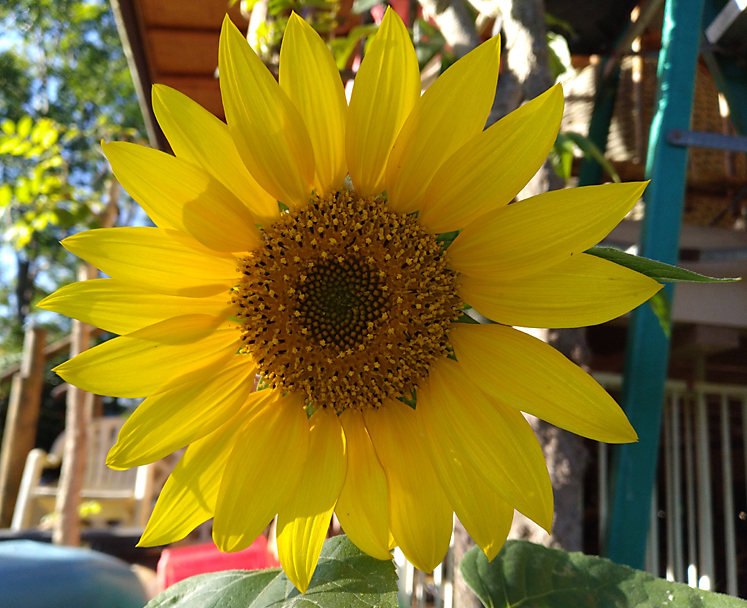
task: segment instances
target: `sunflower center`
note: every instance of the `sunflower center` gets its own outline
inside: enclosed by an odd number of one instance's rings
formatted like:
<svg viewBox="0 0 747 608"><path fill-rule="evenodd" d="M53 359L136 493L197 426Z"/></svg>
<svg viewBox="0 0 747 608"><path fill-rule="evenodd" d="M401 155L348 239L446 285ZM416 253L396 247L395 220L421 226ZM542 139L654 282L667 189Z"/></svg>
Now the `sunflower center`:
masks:
<svg viewBox="0 0 747 608"><path fill-rule="evenodd" d="M425 233L414 218L389 211L382 200L358 197L354 192L341 191L324 198L314 196L304 208L283 214L275 223L264 230L264 245L241 260L242 278L234 296L242 323L243 348L256 362L267 383L282 390L299 391L316 407L333 407L339 411L349 408L378 407L385 398L407 396L427 374L430 363L449 352L447 333L451 321L459 316L462 304L455 291L455 275L445 265L440 245L433 236Z"/></svg>
<svg viewBox="0 0 747 608"><path fill-rule="evenodd" d="M386 309L387 299L383 295L381 282L375 270L358 258L344 258L342 262L335 260L324 260L319 262L309 272L305 281L297 287L298 297L299 324L308 328L311 336L319 342L324 341L340 348L355 346L366 333L368 322L380 317L382 312Z"/></svg>

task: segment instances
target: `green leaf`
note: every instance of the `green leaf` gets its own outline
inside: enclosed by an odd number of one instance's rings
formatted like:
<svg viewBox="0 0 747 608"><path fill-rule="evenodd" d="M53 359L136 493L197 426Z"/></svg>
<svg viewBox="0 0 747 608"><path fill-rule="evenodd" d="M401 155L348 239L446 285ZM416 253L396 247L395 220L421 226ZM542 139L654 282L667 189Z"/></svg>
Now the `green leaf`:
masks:
<svg viewBox="0 0 747 608"><path fill-rule="evenodd" d="M29 116L24 116L18 121L17 126L17 133L20 137L24 138L28 136L31 130L33 122L32 118Z"/></svg>
<svg viewBox="0 0 747 608"><path fill-rule="evenodd" d="M415 22L412 31L413 42L418 60L419 67L422 72L425 67L435 56L443 51L446 41L441 32L435 27L422 18L418 18Z"/></svg>
<svg viewBox="0 0 747 608"><path fill-rule="evenodd" d="M369 10L379 3L379 0L354 0L351 13L356 14L360 14Z"/></svg>
<svg viewBox="0 0 747 608"><path fill-rule="evenodd" d="M13 192L11 187L7 182L0 187L0 208L6 207L10 203L12 199Z"/></svg>
<svg viewBox="0 0 747 608"><path fill-rule="evenodd" d="M16 186L15 191L15 196L18 201L23 204L29 203L31 199L30 185L29 181L25 178L21 178Z"/></svg>
<svg viewBox="0 0 747 608"><path fill-rule="evenodd" d="M671 303L669 298L667 292L662 289L651 297L647 302L656 316L664 333L667 338L671 338L671 330L672 326L671 313Z"/></svg>
<svg viewBox="0 0 747 608"><path fill-rule="evenodd" d="M343 70L346 66L348 61L358 42L364 37L370 37L378 31L378 25L374 23L353 27L345 38L335 38L330 42L330 46L333 53L338 70Z"/></svg>
<svg viewBox="0 0 747 608"><path fill-rule="evenodd" d="M578 133L572 132L564 132L565 137L571 140L582 152L586 156L590 157L594 160L610 175L614 182L618 183L621 181L619 176L611 163L606 159L604 155L592 141L586 137Z"/></svg>
<svg viewBox="0 0 747 608"><path fill-rule="evenodd" d="M663 283L676 282L698 282L707 283L740 281L742 278L718 278L710 277L688 270L646 258L629 254L614 248L606 247L592 247L585 252L629 268Z"/></svg>
<svg viewBox="0 0 747 608"><path fill-rule="evenodd" d="M571 176L573 156L573 143L561 133L558 133L556 140L550 152L550 160L556 174L565 181L569 180Z"/></svg>
<svg viewBox="0 0 747 608"><path fill-rule="evenodd" d="M227 606L234 608L357 608L397 608L397 588L395 568L391 561L381 561L364 554L344 536L330 538L325 542L318 565L306 594L300 594L280 569L252 571L236 570L200 575L181 581L160 594L149 603L146 608L217 608Z"/></svg>
<svg viewBox="0 0 747 608"><path fill-rule="evenodd" d="M15 156L19 156L23 155L30 149L32 145L30 141L23 139L15 139L16 143L14 147L10 150L11 154Z"/></svg>
<svg viewBox="0 0 747 608"><path fill-rule="evenodd" d="M560 76L573 70L570 51L565 37L548 30L547 35L549 62L552 75L556 82Z"/></svg>
<svg viewBox="0 0 747 608"><path fill-rule="evenodd" d="M498 556L490 564L482 552L476 547L467 552L461 562L460 569L463 578L487 608L567 608L590 607L645 608L747 608L747 601L655 578L647 573L616 564L604 558L552 549L524 541L507 541Z"/></svg>

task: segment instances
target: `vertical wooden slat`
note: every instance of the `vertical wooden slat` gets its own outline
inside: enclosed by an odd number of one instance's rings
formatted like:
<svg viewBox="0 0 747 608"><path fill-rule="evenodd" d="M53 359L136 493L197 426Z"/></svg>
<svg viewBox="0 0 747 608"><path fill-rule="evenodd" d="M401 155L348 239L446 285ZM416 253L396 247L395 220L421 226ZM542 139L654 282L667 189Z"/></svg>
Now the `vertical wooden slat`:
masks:
<svg viewBox="0 0 747 608"><path fill-rule="evenodd" d="M679 392L672 395L671 414L672 456L672 485L675 493L671 516L674 522L673 556L674 572L674 579L678 582L685 582L685 574L683 549L682 500L681 444L680 421L681 414L680 405L682 396Z"/></svg>
<svg viewBox="0 0 747 608"><path fill-rule="evenodd" d="M675 581L674 552L674 542L677 532L673 515L675 504L678 500L673 482L673 446L675 439L672 433L672 424L671 419L673 414L671 401L664 408L664 418L663 423L664 439L665 501L666 523L666 555L665 578L670 581ZM676 396L672 395L670 400L674 401Z"/></svg>
<svg viewBox="0 0 747 608"><path fill-rule="evenodd" d="M65 445L56 504L56 514L52 538L54 543L71 546L80 546L80 522L79 515L80 495L83 484L86 466L87 442L87 428L93 406L93 396L69 384L67 394L65 435ZM76 356L90 347L91 326L76 320L72 324L71 357ZM84 264L80 271L80 280L96 279L97 271L91 264Z"/></svg>
<svg viewBox="0 0 747 608"><path fill-rule="evenodd" d="M696 432L697 436L696 447L697 456L698 506L699 571L698 587L702 589L711 590L714 583L714 562L713 525L711 479L709 430L706 395L702 389L698 389L696 400Z"/></svg>
<svg viewBox="0 0 747 608"><path fill-rule="evenodd" d="M601 442L598 445L598 476L599 498L599 517L598 526L600 549L600 554L605 555L606 553L604 545L604 541L608 523L608 506L609 497L608 474L609 469L608 464L608 445Z"/></svg>
<svg viewBox="0 0 747 608"><path fill-rule="evenodd" d="M434 599L434 608L442 608L442 599L443 577L443 573L444 565L440 563L434 570L433 574L434 584L436 591Z"/></svg>
<svg viewBox="0 0 747 608"><path fill-rule="evenodd" d="M733 596L737 596L737 577L734 500L731 446L731 433L729 415L729 400L727 394L721 394L721 446L722 464L725 537L726 585L726 593Z"/></svg>
<svg viewBox="0 0 747 608"><path fill-rule="evenodd" d="M696 517L695 464L693 450L693 424L694 410L692 400L688 399L685 408L685 451L687 519L688 556L687 579L687 585L696 588L698 584Z"/></svg>
<svg viewBox="0 0 747 608"><path fill-rule="evenodd" d="M649 522L645 562L645 570L654 576L660 577L659 535L658 516L658 493L656 483L651 493L651 500L649 518Z"/></svg>
<svg viewBox="0 0 747 608"><path fill-rule="evenodd" d="M425 577L425 573L419 570L416 570L415 577L415 586L416 608L425 608L425 598L426 592Z"/></svg>
<svg viewBox="0 0 747 608"><path fill-rule="evenodd" d="M46 330L36 327L31 327L25 332L21 370L13 376L0 457L0 528L10 527L26 460L28 454L35 446L45 363L44 350L46 338Z"/></svg>

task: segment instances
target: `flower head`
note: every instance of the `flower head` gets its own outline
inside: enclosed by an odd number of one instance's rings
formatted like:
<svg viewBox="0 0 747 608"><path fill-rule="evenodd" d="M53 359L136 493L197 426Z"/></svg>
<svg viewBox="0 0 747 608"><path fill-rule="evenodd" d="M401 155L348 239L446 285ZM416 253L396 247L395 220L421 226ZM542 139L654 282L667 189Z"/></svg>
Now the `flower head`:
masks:
<svg viewBox="0 0 747 608"><path fill-rule="evenodd" d="M154 87L154 110L176 156L126 143L103 145L118 180L147 212L157 227L96 230L70 236L62 244L112 277L72 284L46 299L43 305L121 335L56 368L61 377L89 391L123 397L147 397L125 424L107 462L116 469L145 464L189 446L163 489L141 541L144 545L172 542L214 517L214 540L226 552L246 548L277 513L279 558L288 576L302 592L308 587L333 510L353 543L374 557L387 560L396 544L415 566L427 572L441 561L449 544L453 511L491 559L505 540L515 508L549 530L552 519L551 486L540 447L521 411L582 435L607 442L633 441L636 435L618 406L589 376L545 344L509 326L572 327L608 321L648 299L660 286L646 277L583 252L606 235L638 200L644 184L619 184L553 192L508 205L544 161L555 139L563 109L562 89L555 87L483 132L495 90L499 60L497 39L488 41L446 71L421 97L416 56L401 20L389 10L361 66L349 106L332 57L317 34L297 16L291 16L282 46L278 84L229 20L225 22L220 43L220 80L227 125L172 88ZM459 323L467 304L497 322L488 326ZM447 249L442 234L461 231Z"/></svg>

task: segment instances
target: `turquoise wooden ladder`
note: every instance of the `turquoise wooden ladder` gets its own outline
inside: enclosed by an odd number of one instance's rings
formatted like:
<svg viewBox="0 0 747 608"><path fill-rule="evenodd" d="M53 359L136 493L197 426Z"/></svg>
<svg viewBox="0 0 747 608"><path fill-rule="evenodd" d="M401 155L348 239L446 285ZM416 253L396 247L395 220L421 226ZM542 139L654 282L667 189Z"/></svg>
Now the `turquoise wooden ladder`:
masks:
<svg viewBox="0 0 747 608"><path fill-rule="evenodd" d="M680 230L686 184L687 144L721 148L723 141L689 131L696 66L703 39L702 32L712 23L724 6L724 0L666 0L657 76L658 83L656 112L651 126L646 166L646 178L652 180L643 197L646 203L638 250L639 255L675 265L678 260ZM639 436L639 443L618 446L613 454L611 510L604 552L611 560L640 569L644 567L653 486L657 468L663 404L669 353L669 342L650 307L644 305L633 311L629 328L621 403ZM713 50L704 50L703 55L719 88L729 103L732 121L740 135L744 136L747 123L747 74L736 61ZM616 69L611 71L598 90L588 136L604 151L620 72ZM589 160L584 160L580 173L580 185L595 183L601 179L601 169ZM671 302L674 286L670 284L665 288ZM738 147L745 145L745 138L739 137Z"/></svg>

